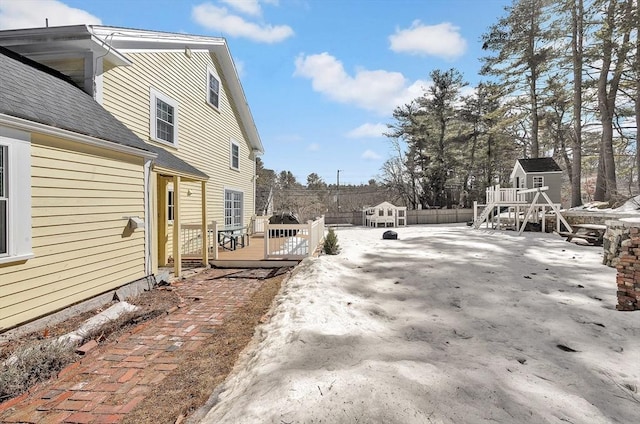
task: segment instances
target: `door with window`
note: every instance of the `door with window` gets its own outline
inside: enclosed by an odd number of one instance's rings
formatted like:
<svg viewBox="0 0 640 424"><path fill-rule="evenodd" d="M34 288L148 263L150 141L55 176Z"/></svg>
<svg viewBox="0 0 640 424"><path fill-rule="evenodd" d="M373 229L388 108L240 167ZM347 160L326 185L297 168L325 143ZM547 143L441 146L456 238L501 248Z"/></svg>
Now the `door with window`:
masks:
<svg viewBox="0 0 640 424"><path fill-rule="evenodd" d="M243 225L243 192L232 190L225 190L224 218L225 228L229 229L232 228L241 228Z"/></svg>

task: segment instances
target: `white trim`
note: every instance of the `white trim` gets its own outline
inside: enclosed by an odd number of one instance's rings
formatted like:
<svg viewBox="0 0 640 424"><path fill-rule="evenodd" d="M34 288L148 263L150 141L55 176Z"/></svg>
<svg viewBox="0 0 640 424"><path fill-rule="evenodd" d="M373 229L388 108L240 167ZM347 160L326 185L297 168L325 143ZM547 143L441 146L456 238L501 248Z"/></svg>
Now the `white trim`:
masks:
<svg viewBox="0 0 640 424"><path fill-rule="evenodd" d="M7 192L7 252L1 255L0 263L6 263L26 260L33 256L32 248L31 227L31 147L30 134L25 132L19 132L13 129L6 129L0 126L0 146L6 146L8 154L7 162L8 166L7 178L8 182Z"/></svg>
<svg viewBox="0 0 640 424"><path fill-rule="evenodd" d="M144 229L145 233L145 275L150 276L152 273L152 221L151 223L152 215L150 210L151 198L151 186L150 182L151 170L151 160L147 159L144 163L144 219L145 225Z"/></svg>
<svg viewBox="0 0 640 424"><path fill-rule="evenodd" d="M20 262L25 261L31 259L35 257L35 254L31 253L27 253L29 254L25 254L10 256L6 256L0 257L0 264L10 263L15 262Z"/></svg>
<svg viewBox="0 0 640 424"><path fill-rule="evenodd" d="M219 112L220 110L221 91L222 85L221 80L215 69L212 66L208 65L206 75L206 103L210 106L215 110ZM217 80L218 84L218 89L217 93L218 99L217 105L211 103L210 98L211 88L210 83L211 75Z"/></svg>
<svg viewBox="0 0 640 424"><path fill-rule="evenodd" d="M175 214L175 192L173 182L167 184L165 196L166 200L166 208L165 213L168 225L173 225ZM169 194L171 194L171 201L170 203ZM171 218L169 212L171 209Z"/></svg>
<svg viewBox="0 0 640 424"><path fill-rule="evenodd" d="M532 188L538 188L543 187L545 186L544 182L544 175L534 175L536 176L532 176ZM541 179L540 184L541 185L536 186L535 184L536 179Z"/></svg>
<svg viewBox="0 0 640 424"><path fill-rule="evenodd" d="M8 115L0 114L0 126L4 125L19 130L38 133L68 140L92 146L106 149L118 152L146 158L156 158L157 154L152 152L108 141L62 129L12 116Z"/></svg>
<svg viewBox="0 0 640 424"><path fill-rule="evenodd" d="M230 159L229 165L230 169L237 171L240 171L240 143L239 143L232 138L230 138L229 151L229 161ZM237 162L238 160L238 166L236 167L233 166L233 158L234 160L233 151L233 147L236 146L238 151Z"/></svg>
<svg viewBox="0 0 640 424"><path fill-rule="evenodd" d="M170 97L151 87L150 88L150 96L149 100L150 112L150 139L162 144L178 148L178 135L179 133L178 128L179 124L178 119L179 108L178 107L178 101ZM157 99L169 105L174 109L173 116L173 142L161 139L157 137L157 118L156 114L157 108Z"/></svg>
<svg viewBox="0 0 640 424"><path fill-rule="evenodd" d="M241 206L240 217L241 221L240 223L240 227L244 226L245 221L244 216L246 206L245 203L245 192L244 190L226 187L223 187L223 206L222 204L223 211L223 226L227 228L226 219L226 196L227 192L240 193L241 195Z"/></svg>
<svg viewBox="0 0 640 424"><path fill-rule="evenodd" d="M87 30L98 38L104 38L113 49L119 52L133 52L174 51L183 52L186 47L194 52L203 50L215 55L219 62L219 72L225 76L225 89L228 89L238 109L239 121L247 133L249 142L254 149L264 152L264 148L259 135L233 60L225 39L220 37L199 36L195 35L144 30L94 25L89 25Z"/></svg>

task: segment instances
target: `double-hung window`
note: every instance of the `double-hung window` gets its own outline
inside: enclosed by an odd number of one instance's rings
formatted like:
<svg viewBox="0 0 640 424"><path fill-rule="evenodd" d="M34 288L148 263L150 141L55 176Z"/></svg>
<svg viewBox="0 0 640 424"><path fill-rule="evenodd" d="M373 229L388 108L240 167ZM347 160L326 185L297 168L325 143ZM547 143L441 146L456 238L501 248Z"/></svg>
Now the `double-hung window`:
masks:
<svg viewBox="0 0 640 424"><path fill-rule="evenodd" d="M219 109L220 91L220 81L214 72L210 69L208 69L207 76L207 102L212 106L217 109Z"/></svg>
<svg viewBox="0 0 640 424"><path fill-rule="evenodd" d="M237 170L239 170L240 152L240 145L236 142L234 140L230 140L230 168Z"/></svg>
<svg viewBox="0 0 640 424"><path fill-rule="evenodd" d="M178 143L178 102L163 94L151 88L150 95L150 135L153 140L172 145L177 147Z"/></svg>
<svg viewBox="0 0 640 424"><path fill-rule="evenodd" d="M174 191L173 187L169 187L167 190L167 219L169 222L173 222L174 218L174 210L175 204L174 195Z"/></svg>
<svg viewBox="0 0 640 424"><path fill-rule="evenodd" d="M544 186L544 177L542 176L534 176L533 179L533 188L539 188Z"/></svg>
<svg viewBox="0 0 640 424"><path fill-rule="evenodd" d="M225 202L224 206L225 220L225 228L238 228L242 227L243 205L243 192L232 190L225 190Z"/></svg>
<svg viewBox="0 0 640 424"><path fill-rule="evenodd" d="M0 264L28 259L33 256L31 249L31 168L30 135L24 132L0 128Z"/></svg>

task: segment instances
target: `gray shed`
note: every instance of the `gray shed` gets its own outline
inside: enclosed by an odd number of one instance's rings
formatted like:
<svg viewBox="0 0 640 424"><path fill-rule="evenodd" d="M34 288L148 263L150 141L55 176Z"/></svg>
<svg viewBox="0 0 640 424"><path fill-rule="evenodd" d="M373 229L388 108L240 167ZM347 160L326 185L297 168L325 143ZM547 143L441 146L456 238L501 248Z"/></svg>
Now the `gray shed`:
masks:
<svg viewBox="0 0 640 424"><path fill-rule="evenodd" d="M513 188L526 189L548 186L547 194L553 203L561 203L562 170L553 158L549 157L542 158L522 159L517 160L510 177Z"/></svg>

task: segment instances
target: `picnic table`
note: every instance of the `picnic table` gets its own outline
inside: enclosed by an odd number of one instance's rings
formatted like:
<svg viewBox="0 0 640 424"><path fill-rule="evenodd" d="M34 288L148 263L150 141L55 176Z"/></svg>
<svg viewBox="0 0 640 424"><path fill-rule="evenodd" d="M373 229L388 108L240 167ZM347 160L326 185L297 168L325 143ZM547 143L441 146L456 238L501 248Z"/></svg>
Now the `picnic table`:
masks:
<svg viewBox="0 0 640 424"><path fill-rule="evenodd" d="M249 236L247 227L240 227L238 228L231 228L223 229L218 231L218 243L223 249L230 250L235 250L239 247L241 248L249 245Z"/></svg>
<svg viewBox="0 0 640 424"><path fill-rule="evenodd" d="M571 232L559 232L560 236L566 237L566 241L571 242L575 238L584 240L590 244L596 246L601 246L603 243L603 238L607 228L606 225L596 224L573 224Z"/></svg>

